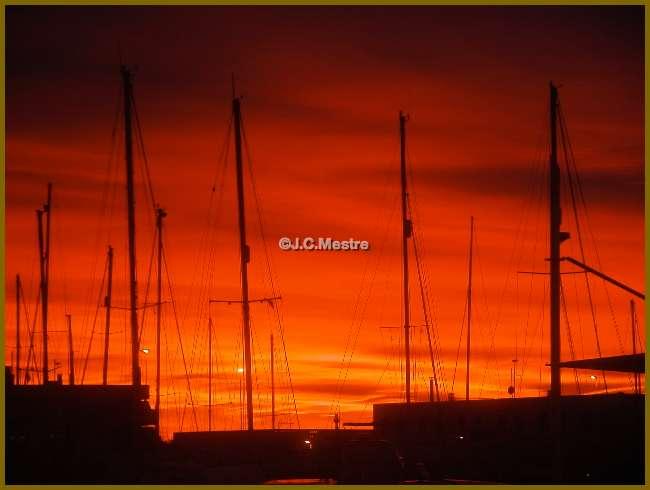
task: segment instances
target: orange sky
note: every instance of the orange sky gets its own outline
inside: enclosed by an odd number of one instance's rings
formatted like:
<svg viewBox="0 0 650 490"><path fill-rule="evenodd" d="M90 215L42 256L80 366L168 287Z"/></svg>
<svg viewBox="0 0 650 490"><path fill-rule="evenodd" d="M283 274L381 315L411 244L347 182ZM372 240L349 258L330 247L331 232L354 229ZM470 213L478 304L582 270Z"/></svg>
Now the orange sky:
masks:
<svg viewBox="0 0 650 490"><path fill-rule="evenodd" d="M548 383L548 302L545 276L521 275L518 271L545 271L547 247L545 153L548 80L557 82L588 207L588 221L583 221L586 261L637 289L644 289L643 12L641 7L532 8L426 7L409 8L257 7L145 8L9 7L7 11L6 308L8 362L15 350L14 274L22 274L32 320L38 281L35 209L44 202L47 181L54 182L51 303L51 356L66 373L65 312L72 314L79 380L91 335L107 245L116 247L114 305L127 306L123 151L120 138L111 139L119 96L118 45L124 61L137 66L135 93L156 199L166 210L166 252L199 428L207 427L207 298L238 298L239 288L234 165L231 146L225 170L221 154L229 122L232 71L243 99L245 127L274 279L279 288L287 354L301 426L329 426L334 408L340 405L344 421L370 420L372 401L400 400L402 393L400 329L401 319L398 110L409 112L408 141L411 192L444 376L445 392L464 395L464 350L454 371L465 298L470 214L476 218L472 390L473 397L505 396L513 358L518 357L520 395L542 395ZM215 323L215 427L239 428L240 311L237 306L213 305L208 309ZM164 305L163 403L165 432L194 429L172 306ZM631 352L629 296L591 280L603 356ZM268 335L281 336L268 305L252 305L256 365L255 400L257 427L269 426ZM566 275L564 280L575 357L597 355L583 275ZM249 176L246 172L251 297L269 296L265 257ZM370 252L281 252L276 243L283 235L367 239ZM140 297L144 298L152 239L153 213L143 186L141 157L138 161L138 269ZM125 311L115 309L111 340L111 382L128 381ZM415 398L425 400L431 373L423 327L413 331ZM295 426L283 351L277 348L278 406L282 427ZM99 309L85 382L99 382L104 311ZM580 257L569 195L563 195L565 227L574 237L563 245L563 254ZM423 325L417 278L412 275L414 325ZM582 392L605 389L599 374L594 382L584 371L579 377ZM154 348L153 315L148 310L142 345ZM146 382L153 383L153 351L141 360ZM608 389L630 389L628 378L610 376ZM573 372L565 372L565 392L576 392ZM571 358L563 315L563 359ZM637 303L640 325L644 324L643 304Z"/></svg>

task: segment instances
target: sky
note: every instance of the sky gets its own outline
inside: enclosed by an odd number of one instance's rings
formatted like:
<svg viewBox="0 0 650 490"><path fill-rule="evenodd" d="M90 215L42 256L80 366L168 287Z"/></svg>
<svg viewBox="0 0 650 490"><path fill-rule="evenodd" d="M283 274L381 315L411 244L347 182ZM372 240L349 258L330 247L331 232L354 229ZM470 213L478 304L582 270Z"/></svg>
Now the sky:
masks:
<svg viewBox="0 0 650 490"><path fill-rule="evenodd" d="M428 323L441 398L465 396L466 312L470 215L475 217L470 387L471 398L505 397L514 375L517 396L543 396L548 388L548 285L547 268L548 83L557 83L569 138L561 148L563 228L573 236L561 249L638 290L644 286L644 8L638 7L9 7L6 18L6 359L13 363L16 353L15 276L20 273L25 288L21 358L24 366L38 296L38 257L35 210L44 204L47 182L53 183L50 307L50 369L67 379L66 313L72 315L76 380L100 382L104 333L105 257L108 244L116 249L108 381L129 383L125 177L119 64L131 66L142 145L136 147L137 268L142 330L140 361L145 382L155 383L155 273L149 274L154 234L154 204L165 208L162 326L162 417L164 433L208 428L208 323L212 319L213 429L241 428L241 305L207 301L240 299L239 252L231 112L233 90L242 100L245 139L244 166L251 299L281 296L274 304L252 303L255 427L270 427L270 334L274 336L278 426L330 427L336 410L346 422L371 421L373 403L404 400L404 372L398 113L406 112L408 183L417 250L409 242L414 400L428 400L432 370L427 338ZM562 359L597 357L632 352L629 294L582 274L563 275ZM370 251L316 252L279 250L278 240L284 236L368 240ZM564 393L588 393L632 389L629 377L569 371L563 373ZM579 173L575 214L566 172L565 147ZM638 300L639 347L645 344L644 305ZM41 327L34 329L34 352L40 364ZM154 202L146 189L148 167ZM577 270L563 263L563 273Z"/></svg>

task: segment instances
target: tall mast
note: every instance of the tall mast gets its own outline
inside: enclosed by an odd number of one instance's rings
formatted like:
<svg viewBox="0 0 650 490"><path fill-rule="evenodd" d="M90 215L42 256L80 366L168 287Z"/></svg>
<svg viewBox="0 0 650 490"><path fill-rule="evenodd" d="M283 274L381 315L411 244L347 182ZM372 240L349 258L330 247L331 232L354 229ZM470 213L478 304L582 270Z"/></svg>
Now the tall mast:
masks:
<svg viewBox="0 0 650 490"><path fill-rule="evenodd" d="M160 397L161 353L161 330L162 296L162 269L163 247L163 220L166 216L166 212L159 207L156 211L156 223L158 239L157 274L157 306L156 329L156 386L155 409L155 425L156 433L160 436Z"/></svg>
<svg viewBox="0 0 650 490"><path fill-rule="evenodd" d="M208 323L208 430L211 431L212 429L212 330L213 326L211 316Z"/></svg>
<svg viewBox="0 0 650 490"><path fill-rule="evenodd" d="M45 276L43 226L43 210L41 209L36 210L38 230L39 260L41 308L42 308L42 342L43 346L42 353L42 366L43 384L48 383L48 353L47 330L47 304L46 281Z"/></svg>
<svg viewBox="0 0 650 490"><path fill-rule="evenodd" d="M48 183L47 201L44 205L42 209L37 210L39 252L40 260L40 278L42 317L43 364L42 369L44 385L49 381L48 332L48 302L49 278L50 236L51 210L52 183ZM46 213L46 228L44 237L43 224L43 214Z"/></svg>
<svg viewBox="0 0 650 490"><path fill-rule="evenodd" d="M141 383L141 376L139 364L139 346L137 302L136 257L135 218L135 199L133 153L132 142L132 102L133 98L132 73L127 67L122 66L121 71L123 86L123 98L125 158L126 168L127 192L128 238L129 270L130 300L130 316L132 375L132 384L138 387Z"/></svg>
<svg viewBox="0 0 650 490"><path fill-rule="evenodd" d="M402 219L402 242L403 264L403 289L404 311L404 328L405 350L405 383L406 403L410 405L411 397L411 393L410 384L411 380L410 365L410 329L409 306L408 257L408 240L411 235L411 222L408 218L407 213L408 201L406 171L406 121L409 118L400 111L399 115L400 129L400 151L401 173L401 197Z"/></svg>
<svg viewBox="0 0 650 490"><path fill-rule="evenodd" d="M252 371L251 346L251 339L249 309L249 298L247 265L250 259L250 252L246 240L244 192L241 138L241 100L237 97L233 97L233 110L235 133L235 147L238 205L240 240L241 274L243 332L245 371L247 422L248 431L253 431Z"/></svg>
<svg viewBox="0 0 650 490"><path fill-rule="evenodd" d="M66 314L68 333L68 339L69 361L69 385L75 385L74 370L74 353L73 346L72 323L72 314Z"/></svg>
<svg viewBox="0 0 650 490"><path fill-rule="evenodd" d="M20 326L20 310L21 298L20 294L21 284L20 276L18 273L16 276L16 357L15 380L15 384L20 385L20 357L21 349Z"/></svg>
<svg viewBox="0 0 650 490"><path fill-rule="evenodd" d="M474 217L471 215L470 224L470 239L469 256L468 279L467 302L468 307L467 314L468 321L466 355L466 400L469 400L470 394L470 365L471 343L471 326L472 304L472 277L473 255L473 244L474 222Z"/></svg>
<svg viewBox="0 0 650 490"><path fill-rule="evenodd" d="M275 430L275 390L274 367L274 342L273 333L270 336L270 358L271 380L271 413L272 429Z"/></svg>
<svg viewBox="0 0 650 490"><path fill-rule="evenodd" d="M550 397L561 397L561 380L560 369L561 345L560 322L560 301L561 287L560 264L560 246L563 241L569 238L569 233L561 231L561 204L560 200L561 176L557 158L557 114L559 102L557 87L551 82L549 86L550 90L550 167L549 175L550 235L550 319L551 382Z"/></svg>
<svg viewBox="0 0 650 490"><path fill-rule="evenodd" d="M105 324L104 347L102 380L103 378L103 385L107 385L108 367L109 344L112 296L112 285L113 263L113 247L109 245L107 255L107 265L108 273L107 290L105 300L106 315Z"/></svg>

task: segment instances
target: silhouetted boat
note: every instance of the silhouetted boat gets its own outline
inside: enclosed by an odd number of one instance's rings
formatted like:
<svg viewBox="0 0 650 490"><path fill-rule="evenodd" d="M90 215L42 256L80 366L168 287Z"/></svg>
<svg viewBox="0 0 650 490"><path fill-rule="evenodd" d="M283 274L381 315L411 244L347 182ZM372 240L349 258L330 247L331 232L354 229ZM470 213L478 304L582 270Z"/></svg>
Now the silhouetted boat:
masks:
<svg viewBox="0 0 650 490"><path fill-rule="evenodd" d="M548 397L450 401L413 402L411 398L407 245L412 233L406 190L405 116L400 113L402 197L402 225L405 317L406 403L375 404L373 408L373 430L253 430L251 363L247 276L249 253L245 235L240 130L240 100L233 98L239 213L247 431L176 432L169 444L159 440L159 401L149 407L149 387L140 383L136 277L135 272L135 223L131 129L131 72L122 67L126 145L132 381L130 385L108 385L88 385L74 385L73 359L70 355L70 385L64 385L61 378L50 382L47 354L47 313L50 200L38 216L41 269L41 303L43 307L43 384L26 384L5 368L7 483L337 483L451 483L484 482L533 483L557 482L578 483L640 483L644 481L644 394L617 394L562 397L559 372L562 367L644 373L644 354L587 360L560 362L559 293L560 244L569 235L560 231L559 176L554 136L551 152L551 254L551 387ZM551 133L556 131L557 90L551 84ZM611 282L621 284L579 262L570 259ZM42 226L43 213L47 213L46 234ZM160 392L158 365L156 393ZM157 209L160 221L165 213Z"/></svg>
<svg viewBox="0 0 650 490"><path fill-rule="evenodd" d="M129 251L132 385L109 385L106 379L108 355L108 320L107 324L103 384L97 385L75 384L71 323L69 318L69 384L64 384L61 376L55 381L50 380L50 363L48 357L48 322L49 254L52 186L48 184L48 198L44 208L37 210L40 269L40 302L42 309L42 362L40 372L42 384L26 384L35 377L29 362L22 371L18 362L15 376L7 366L5 372L6 440L7 458L6 470L8 483L127 483L140 482L155 462L160 444L158 433L158 411L149 407L149 387L141 383L137 311L137 291L135 279L135 223L132 133L132 115L133 101L131 73L126 67L122 67L127 188ZM106 301L107 321L110 317L110 291ZM33 360L33 348L30 344L30 354ZM113 249L109 246L109 261Z"/></svg>
<svg viewBox="0 0 650 490"><path fill-rule="evenodd" d="M374 434L395 444L408 461L424 464L437 481L453 479L517 483L644 483L645 398L636 379L634 394L613 394L581 396L563 396L561 392L560 368L607 370L635 373L635 378L645 371L645 354L639 354L560 362L560 261L567 261L645 300L645 295L578 261L560 255L560 244L570 236L561 230L560 189L560 170L557 159L556 137L559 101L556 86L550 84L550 248L551 308L550 312L551 348L551 386L547 397L474 400L468 399L461 401L410 402L407 240L411 237L411 225L406 213L404 117L400 114L402 141L403 244L404 250L406 403L375 404L373 408Z"/></svg>

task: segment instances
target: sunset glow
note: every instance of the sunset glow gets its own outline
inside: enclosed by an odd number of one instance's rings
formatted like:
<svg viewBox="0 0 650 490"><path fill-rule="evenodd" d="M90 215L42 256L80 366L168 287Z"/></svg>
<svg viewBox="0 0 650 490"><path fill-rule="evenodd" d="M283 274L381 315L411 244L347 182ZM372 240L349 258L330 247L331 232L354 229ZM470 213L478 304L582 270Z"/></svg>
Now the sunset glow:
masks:
<svg viewBox="0 0 650 490"><path fill-rule="evenodd" d="M35 210L45 202L47 182L53 183L50 301L50 367L67 382L67 313L72 315L77 384L102 382L106 249L115 247L109 382L130 383L124 151L120 117L120 62L134 67L135 99L146 157L136 148L139 315L144 317L140 359L144 383L155 386L155 307L154 204L165 208L161 400L163 435L208 427L208 320L212 318L213 426L220 429L240 429L243 374L237 208L230 106L234 89L242 97L245 149L245 183L251 300L281 296L281 300L252 302L254 407L257 428L271 427L270 334L274 335L277 424L281 427L333 427L333 415L340 410L343 422L369 422L373 403L404 399L404 369L398 113L407 112L409 195L419 258L410 249L413 399L427 401L432 373L416 260L420 260L430 308L441 396L465 397L465 347L464 343L470 215L475 218L471 398L507 397L514 365L516 396L544 396L549 385L548 276L548 261L548 83L557 84L587 210L578 202L578 230L567 179L562 190L563 227L572 237L562 245L564 255L581 258L580 232L585 262L639 291L644 291L644 44L642 7L421 7L210 7L196 8L8 7L6 19L6 247L5 354L8 364L16 358L15 277L20 273L26 297L21 323L35 329L34 354L40 366L40 316L34 324L39 276ZM584 274L562 275L567 310L562 309L562 360L598 357L596 331L602 355L631 354L630 294L591 276L592 315ZM632 390L632 376L567 370L562 375L565 393ZM283 236L368 241L369 250L325 251L284 251L277 244ZM636 350L645 351L645 308L641 300L635 302L640 330ZM21 359L26 362L29 338L23 330ZM148 166L155 203L145 183ZM562 272L579 270L563 262Z"/></svg>

